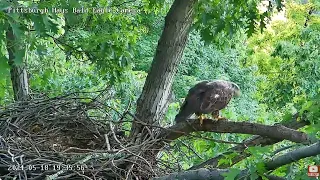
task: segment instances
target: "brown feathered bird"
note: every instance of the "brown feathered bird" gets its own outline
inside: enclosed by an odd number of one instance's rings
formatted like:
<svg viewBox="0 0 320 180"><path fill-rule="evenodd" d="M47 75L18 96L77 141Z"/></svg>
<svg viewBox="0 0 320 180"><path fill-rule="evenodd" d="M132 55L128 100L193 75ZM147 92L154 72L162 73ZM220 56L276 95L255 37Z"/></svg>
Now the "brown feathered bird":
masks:
<svg viewBox="0 0 320 180"><path fill-rule="evenodd" d="M178 123L186 120L195 113L199 118L201 126L203 119L203 114L211 114L215 120L226 119L219 116L219 110L225 108L233 97L240 97L240 89L238 85L234 83L229 81L219 80L215 80L213 81L203 81L197 84L189 90L188 94L178 113L175 118L176 123Z"/></svg>

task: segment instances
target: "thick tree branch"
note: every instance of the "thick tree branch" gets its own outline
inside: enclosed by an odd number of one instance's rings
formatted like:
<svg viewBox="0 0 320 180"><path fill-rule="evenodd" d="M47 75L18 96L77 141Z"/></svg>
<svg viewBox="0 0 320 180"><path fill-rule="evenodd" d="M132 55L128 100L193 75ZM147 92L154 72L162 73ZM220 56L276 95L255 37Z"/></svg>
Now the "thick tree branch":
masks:
<svg viewBox="0 0 320 180"><path fill-rule="evenodd" d="M230 171L227 169L211 169L199 168L201 169L193 170L189 170L189 171L173 173L168 175L152 179L155 180L175 180L179 179L188 180L223 180L226 178L222 175L225 173L227 173ZM285 180L285 178L275 176L271 175L266 175L266 177L270 180ZM244 176L246 172L244 171L240 173L240 174L238 177Z"/></svg>
<svg viewBox="0 0 320 180"><path fill-rule="evenodd" d="M282 166L307 157L315 156L320 154L320 141L317 142L317 143L294 150L265 163L266 167L266 170L273 170L278 168ZM183 172L174 173L164 176L156 178L153 179L155 180L159 180L180 179L191 180L196 179L200 179L207 180L211 179L218 180L223 180L224 178L223 174L228 172L231 170L227 169L216 169L218 168L210 169L201 168L196 170L191 170ZM240 172L236 179L242 179L243 177L247 177L249 171L250 170L246 169ZM267 175L268 180L269 179L282 179L284 178L273 176Z"/></svg>
<svg viewBox="0 0 320 180"><path fill-rule="evenodd" d="M287 153L276 158L266 163L266 169L269 170L273 170L279 167L293 162L307 157L315 156L319 154L320 154L320 141L309 146L303 147Z"/></svg>
<svg viewBox="0 0 320 180"><path fill-rule="evenodd" d="M155 180L173 180L177 179L192 180L201 179L205 180L207 179L222 180L225 178L221 175L224 173L226 173L230 171L226 169L213 169L209 170L204 168L200 168L202 169L193 170L182 172L178 172L174 173L164 176L152 179Z"/></svg>
<svg viewBox="0 0 320 180"><path fill-rule="evenodd" d="M252 134L269 137L270 138L280 140L284 140L284 139L299 143L308 142L309 140L307 134L286 127L282 125L273 125L273 126L247 122L237 122L222 120L218 121L214 121L210 119L205 119L203 124L201 126L198 120L190 120L187 122L179 123L173 126L168 130L163 132L161 136L162 137L167 140L173 140L178 138L186 134L199 131L211 132L224 133L233 133Z"/></svg>
<svg viewBox="0 0 320 180"><path fill-rule="evenodd" d="M274 139L267 137L258 136L254 136L250 138L243 141L243 143L247 146L239 145L238 145L229 149L228 150L228 151L224 153L214 157L200 164L194 166L189 169L197 169L202 168L209 165L212 168L218 167L219 168L226 168L244 159L249 156L251 155L243 151L246 149L246 146L248 147L253 146L260 145L264 146L274 144L279 142L282 141L278 139ZM309 124L309 122L304 118L300 118L302 117L297 114L295 114L292 119L293 120L281 122L281 124L289 128L294 129L298 129L304 126ZM232 160L233 164L222 164L218 165L219 160L225 158L225 156L235 152L237 152L240 154L237 156L232 158Z"/></svg>

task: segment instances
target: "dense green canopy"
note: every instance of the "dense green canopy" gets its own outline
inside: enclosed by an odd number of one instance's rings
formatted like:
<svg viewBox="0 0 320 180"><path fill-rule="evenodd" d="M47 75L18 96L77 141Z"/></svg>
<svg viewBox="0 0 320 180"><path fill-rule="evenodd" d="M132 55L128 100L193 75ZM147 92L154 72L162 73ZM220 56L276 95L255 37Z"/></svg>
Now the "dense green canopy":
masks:
<svg viewBox="0 0 320 180"><path fill-rule="evenodd" d="M229 80L238 84L242 92L241 98L233 100L222 112L223 116L234 121L245 121L270 125L291 120L293 115L300 114L298 120L307 119L311 125L304 126L301 131L316 139L320 139L320 42L320 3L316 0L303 1L295 0L268 2L263 8L259 0L222 1L218 0L200 0L195 6L195 17L181 61L176 66L177 72L173 79L172 91L168 103L168 110L157 126L169 127L175 124L174 119L189 89L199 81L218 79ZM112 1L95 0L89 1L64 0L42 1L0 1L0 108L14 102L14 92L10 74L13 65L24 65L28 75L28 81L31 94L44 94L53 97L67 93L83 91L96 91L109 87L109 92L113 98L106 99L106 103L119 112L129 111L134 114L136 107L135 103L141 94L147 76L157 51L158 41L165 25L166 16L173 2L164 0ZM232 167L223 175L228 179L233 179L244 169L250 170L252 180L267 174L292 179L307 179L306 171L308 166L314 164L320 165L320 155L305 158L271 170L266 167L266 161L279 156L302 145L285 140L268 146L252 146L243 151L252 155L234 165L231 158L238 157L238 152L232 151L219 160L217 167ZM196 132L191 136L183 136L168 144L168 149L159 153L157 158L171 163L158 165L178 171L188 169L220 154L251 136L247 134L200 132ZM130 121L122 124L127 136L132 125ZM13 32L14 42L11 47L8 41L8 32ZM115 119L122 118L117 112L109 114ZM10 52L13 48L14 58L10 63ZM38 13L22 11L39 9ZM64 13L53 12L54 8L64 11ZM275 152L284 147L291 147L282 151ZM41 13L43 9L48 9L48 13ZM219 140L227 142L219 144Z"/></svg>

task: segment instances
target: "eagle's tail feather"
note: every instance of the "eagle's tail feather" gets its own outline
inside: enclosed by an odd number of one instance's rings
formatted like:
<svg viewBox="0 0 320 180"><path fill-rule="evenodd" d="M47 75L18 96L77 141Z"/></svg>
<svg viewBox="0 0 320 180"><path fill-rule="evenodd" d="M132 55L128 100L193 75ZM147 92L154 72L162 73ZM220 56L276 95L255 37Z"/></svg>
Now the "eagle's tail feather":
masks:
<svg viewBox="0 0 320 180"><path fill-rule="evenodd" d="M177 123L184 121L185 121L189 118L190 118L193 113L189 113L191 112L187 109L186 103L187 104L185 101L181 107L180 111L175 117L176 124Z"/></svg>
<svg viewBox="0 0 320 180"><path fill-rule="evenodd" d="M187 119L191 117L192 114L185 115L180 113L176 115L175 119L176 123L183 122L181 121L186 121Z"/></svg>

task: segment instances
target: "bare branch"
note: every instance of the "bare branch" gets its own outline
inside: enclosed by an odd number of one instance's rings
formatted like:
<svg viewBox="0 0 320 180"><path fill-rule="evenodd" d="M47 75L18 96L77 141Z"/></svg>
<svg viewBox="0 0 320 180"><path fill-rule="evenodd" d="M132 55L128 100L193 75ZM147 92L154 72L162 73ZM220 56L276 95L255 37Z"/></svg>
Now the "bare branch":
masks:
<svg viewBox="0 0 320 180"><path fill-rule="evenodd" d="M320 154L320 141L318 141L318 142L311 145L300 148L287 153L272 160L265 163L266 167L266 170L273 170L278 168L282 166L307 157L315 156ZM156 178L154 178L154 180L158 180L181 179L189 180L193 179L200 179L207 180L212 179L219 180L223 180L224 178L223 174L228 172L231 170L227 169L216 169L218 168L211 169L199 168L201 169L194 170L190 170L183 172L174 173L164 176ZM240 172L236 179L242 179L243 177L247 177L250 171L246 169ZM274 176L266 175L267 178L276 180L279 179L285 179L280 177Z"/></svg>
<svg viewBox="0 0 320 180"><path fill-rule="evenodd" d="M225 173L227 173L230 171L227 169L211 169L199 168L201 169L193 170L189 170L189 171L173 173L168 175L152 179L155 180L174 180L178 179L191 180L199 180L197 179L206 180L223 180L226 178L222 175ZM275 176L271 175L266 175L266 177L270 180L284 180L285 178ZM244 174L246 172L242 172L237 176L240 176Z"/></svg>
<svg viewBox="0 0 320 180"><path fill-rule="evenodd" d="M282 125L273 125L273 126L247 122L237 122L222 120L218 121L214 121L210 119L205 119L203 125L200 125L199 120L191 120L187 123L188 122L179 123L173 126L167 131L163 131L160 137L164 137L164 139L169 140L173 140L190 133L198 131L212 132L223 133L233 133L252 134L269 137L270 138L280 140L284 140L284 139L299 143L305 143L309 141L307 134L286 127Z"/></svg>
<svg viewBox="0 0 320 180"><path fill-rule="evenodd" d="M243 141L243 144L245 144L245 146L241 145L238 145L229 149L228 150L228 151L224 153L214 157L200 164L194 166L189 169L197 169L207 166L205 165L210 165L210 167L214 167L225 168L229 167L247 157L251 155L243 151L248 147L260 145L264 146L274 144L279 142L282 141L278 139L274 139L267 137L258 136L254 136L252 137L247 139ZM281 122L281 124L289 128L294 129L298 129L310 123L303 117L299 116L299 114L295 114L292 119L293 120ZM232 158L232 163L234 164L221 164L219 167L218 164L219 160L225 158L225 156L235 152L237 152L240 154L237 156Z"/></svg>
<svg viewBox="0 0 320 180"><path fill-rule="evenodd" d="M313 145L303 147L287 153L276 158L266 163L266 166L268 170L273 170L277 168L286 164L293 163L291 162L297 161L304 158L318 155L319 153L320 155L320 141L316 142L318 143L311 144Z"/></svg>
<svg viewBox="0 0 320 180"><path fill-rule="evenodd" d="M174 173L164 176L152 179L155 180L169 180L182 179L186 180L197 179L202 179L204 180L209 179L222 180L225 178L221 175L224 173L226 173L229 171L226 169L213 169L211 170L203 168L202 168L195 170L191 170L182 172L178 172Z"/></svg>

